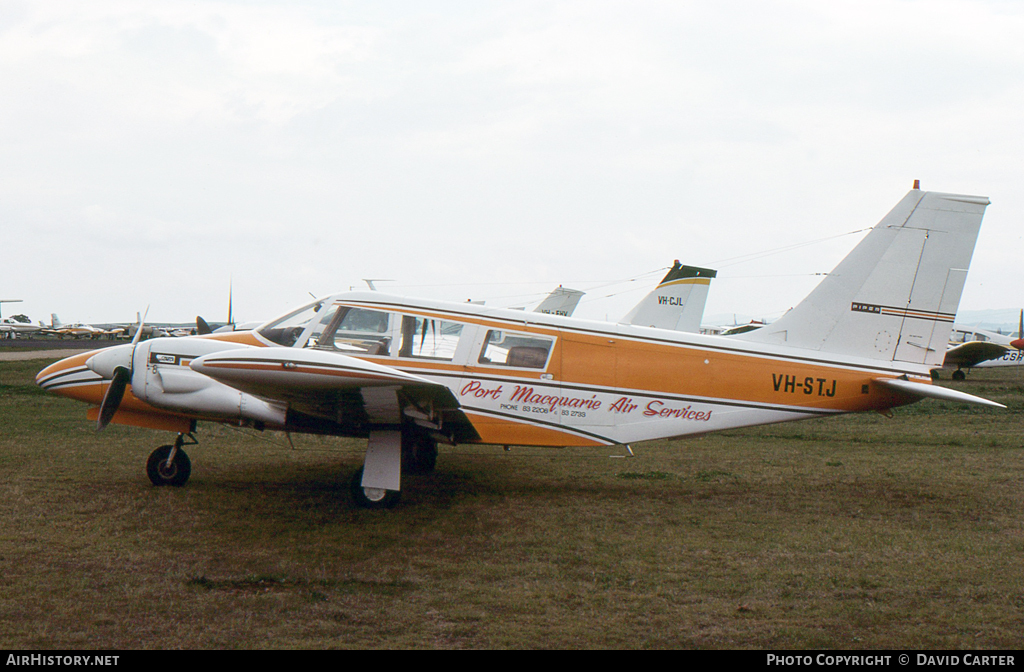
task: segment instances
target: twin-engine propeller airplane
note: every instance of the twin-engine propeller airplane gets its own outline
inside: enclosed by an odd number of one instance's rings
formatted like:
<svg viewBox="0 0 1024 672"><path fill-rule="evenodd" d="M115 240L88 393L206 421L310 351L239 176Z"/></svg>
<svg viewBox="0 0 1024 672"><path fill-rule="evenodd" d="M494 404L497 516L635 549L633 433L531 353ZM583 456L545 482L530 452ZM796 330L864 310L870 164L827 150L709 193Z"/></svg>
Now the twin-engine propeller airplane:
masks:
<svg viewBox="0 0 1024 672"><path fill-rule="evenodd" d="M967 377L964 369L969 370L976 367L983 368L1001 366L1019 366L1024 364L1024 310L1021 310L1017 338L986 330L954 324L950 334L949 344L944 358L943 369L955 369L951 376L953 380L963 380ZM932 371L933 379L939 378L939 368Z"/></svg>
<svg viewBox="0 0 1024 672"><path fill-rule="evenodd" d="M364 464L352 480L352 494L362 507L388 507L398 502L402 472L431 471L439 443L553 446L604 446L859 411L891 409L927 397L1001 406L985 399L930 384L930 369L940 366L988 198L919 191L915 186L807 298L779 320L756 331L729 337L456 303L410 299L377 292L351 292L320 299L251 331L138 341L64 359L38 373L37 383L50 391L92 404L89 415L101 429L111 422L178 432L177 441L152 452L147 471L154 484L184 485L192 467L182 447L202 419L264 429L369 438Z"/></svg>

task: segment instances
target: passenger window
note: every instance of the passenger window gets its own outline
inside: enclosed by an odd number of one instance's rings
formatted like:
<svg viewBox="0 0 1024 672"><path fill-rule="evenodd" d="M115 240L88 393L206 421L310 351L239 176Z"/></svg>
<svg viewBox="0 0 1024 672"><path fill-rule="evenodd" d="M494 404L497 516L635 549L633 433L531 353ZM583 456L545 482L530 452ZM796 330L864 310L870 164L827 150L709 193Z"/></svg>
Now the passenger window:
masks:
<svg viewBox="0 0 1024 672"><path fill-rule="evenodd" d="M478 362L482 364L524 368L541 369L545 368L553 343L554 339L523 334L516 334L498 330L490 330L487 334Z"/></svg>
<svg viewBox="0 0 1024 672"><path fill-rule="evenodd" d="M402 317L400 357L420 358L450 361L454 358L463 327L462 323L407 315Z"/></svg>
<svg viewBox="0 0 1024 672"><path fill-rule="evenodd" d="M319 347L332 349L341 353L358 356L365 355L388 356L392 339L390 325L391 314L384 312L358 308L342 307L335 319L333 325L327 328L319 339Z"/></svg>

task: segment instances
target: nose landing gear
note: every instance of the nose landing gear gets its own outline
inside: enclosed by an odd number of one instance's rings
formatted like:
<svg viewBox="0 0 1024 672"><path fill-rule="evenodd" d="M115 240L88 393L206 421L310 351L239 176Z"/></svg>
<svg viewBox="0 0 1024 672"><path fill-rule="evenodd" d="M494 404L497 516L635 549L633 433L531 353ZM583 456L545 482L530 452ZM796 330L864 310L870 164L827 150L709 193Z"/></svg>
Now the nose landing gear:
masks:
<svg viewBox="0 0 1024 672"><path fill-rule="evenodd" d="M148 459L146 469L148 477L155 486L183 486L189 479L191 472L191 463L187 454L182 448L185 443L186 434L179 434L173 445L162 446L153 451ZM187 434L191 442L187 445L197 445L198 443L192 434Z"/></svg>

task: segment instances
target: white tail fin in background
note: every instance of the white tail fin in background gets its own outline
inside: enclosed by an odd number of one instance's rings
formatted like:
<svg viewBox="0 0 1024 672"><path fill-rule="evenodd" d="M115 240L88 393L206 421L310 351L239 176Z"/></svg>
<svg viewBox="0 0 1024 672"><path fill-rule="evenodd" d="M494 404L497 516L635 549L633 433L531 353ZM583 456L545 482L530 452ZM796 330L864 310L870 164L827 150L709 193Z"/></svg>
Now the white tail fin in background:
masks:
<svg viewBox="0 0 1024 672"><path fill-rule="evenodd" d="M570 289L559 286L554 290L535 308L534 312L565 316L571 316L580 300L585 293L579 290Z"/></svg>
<svg viewBox="0 0 1024 672"><path fill-rule="evenodd" d="M926 192L915 189L909 192L805 299L783 317L761 329L733 337L754 342L771 343L875 359L941 366L985 209L990 201L985 197Z"/></svg>
<svg viewBox="0 0 1024 672"><path fill-rule="evenodd" d="M676 259L672 267L654 291L648 295L622 319L619 323L696 333L699 332L711 279L717 276L716 270L682 265Z"/></svg>

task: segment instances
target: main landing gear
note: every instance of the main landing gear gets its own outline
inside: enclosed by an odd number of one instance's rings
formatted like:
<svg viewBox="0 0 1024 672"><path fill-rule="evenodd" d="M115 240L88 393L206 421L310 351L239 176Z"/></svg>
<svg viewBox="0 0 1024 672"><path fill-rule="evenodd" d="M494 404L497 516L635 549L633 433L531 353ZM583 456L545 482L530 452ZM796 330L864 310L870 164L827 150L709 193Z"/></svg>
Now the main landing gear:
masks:
<svg viewBox="0 0 1024 672"><path fill-rule="evenodd" d="M422 431L371 431L364 466L355 472L350 482L350 490L354 503L362 508L377 509L391 508L398 504L401 495L400 486L401 474L425 474L434 471L438 454L436 441Z"/></svg>
<svg viewBox="0 0 1024 672"><path fill-rule="evenodd" d="M371 431L364 464L353 476L350 482L350 491L355 504L363 508L376 509L392 508L400 502L401 492L400 487L402 474L426 474L434 471L438 454L437 442L425 432L415 431L400 431L396 430ZM182 446L198 444L194 436L190 433L178 435L173 445L162 446L153 451L149 457L146 469L148 477L155 486L184 486L191 476L191 461Z"/></svg>
<svg viewBox="0 0 1024 672"><path fill-rule="evenodd" d="M189 479L191 472L191 463L187 454L182 448L185 443L186 435L179 433L174 444L162 446L152 452L147 462L147 474L154 486L168 486L182 487ZM198 445L195 439L190 433L187 437L192 441L187 445Z"/></svg>
<svg viewBox="0 0 1024 672"><path fill-rule="evenodd" d="M398 490L391 490L384 488L363 486L364 467L355 472L350 482L350 492L354 503L361 508L372 509L385 509L394 507L400 500L402 493Z"/></svg>

